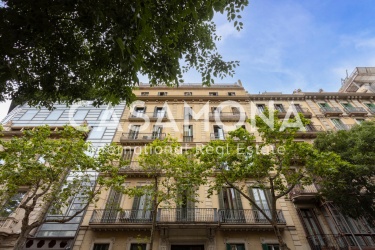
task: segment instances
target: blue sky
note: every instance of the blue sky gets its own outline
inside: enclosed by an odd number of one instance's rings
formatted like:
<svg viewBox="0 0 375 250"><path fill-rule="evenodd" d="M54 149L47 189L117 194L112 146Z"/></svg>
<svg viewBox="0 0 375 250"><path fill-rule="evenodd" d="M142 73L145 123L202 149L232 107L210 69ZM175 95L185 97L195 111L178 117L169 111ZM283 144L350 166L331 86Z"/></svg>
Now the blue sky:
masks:
<svg viewBox="0 0 375 250"><path fill-rule="evenodd" d="M325 91L337 91L341 84L341 78L345 77L347 69L349 75L356 66L375 66L375 0L250 0L250 5L241 13L244 29L239 32L233 27L233 23L228 23L225 16L216 15L215 19L218 26L218 32L223 38L217 44L219 51L226 60L240 60L240 65L236 70L236 75L232 78L219 79L215 82L233 83L240 79L249 93L257 93L265 91L280 91L284 93L291 93L295 89L300 88L304 91L317 91L321 88ZM200 76L192 71L185 75L185 82L201 82ZM0 120L7 109L4 104L0 104ZM141 82L147 82L146 78L142 78Z"/></svg>

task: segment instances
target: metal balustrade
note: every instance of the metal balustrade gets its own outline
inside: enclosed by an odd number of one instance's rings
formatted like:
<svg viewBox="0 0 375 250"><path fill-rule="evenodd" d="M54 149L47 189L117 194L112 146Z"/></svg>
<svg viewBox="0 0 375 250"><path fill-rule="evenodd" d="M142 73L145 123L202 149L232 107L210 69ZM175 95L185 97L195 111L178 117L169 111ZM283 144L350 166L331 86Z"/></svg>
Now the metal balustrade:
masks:
<svg viewBox="0 0 375 250"><path fill-rule="evenodd" d="M93 214L89 224L110 224L133 223L152 223L152 216L153 212L150 210L143 210L123 209L97 209L93 211Z"/></svg>
<svg viewBox="0 0 375 250"><path fill-rule="evenodd" d="M122 140L127 140L146 141L151 141L156 139L160 139L161 140L165 138L166 134L164 133L152 132L154 133L143 133L133 132L129 132L127 133L123 133L121 139Z"/></svg>
<svg viewBox="0 0 375 250"><path fill-rule="evenodd" d="M247 115L245 113L237 112L210 112L209 115L209 120L212 121L239 121L242 117L243 121L247 119Z"/></svg>
<svg viewBox="0 0 375 250"><path fill-rule="evenodd" d="M220 223L228 223L249 224L270 224L269 222L261 212L257 210L253 209L230 210L228 210L220 209L218 212L219 213L219 217ZM277 210L277 223L283 224L286 223L283 215L281 210ZM264 210L267 215L267 216L271 218L271 210Z"/></svg>
<svg viewBox="0 0 375 250"><path fill-rule="evenodd" d="M143 113L141 112L134 112L129 115L129 120L135 119L133 120L139 119L143 120L152 119L164 119L168 118L167 113L166 111L160 113L156 112L147 112Z"/></svg>
<svg viewBox="0 0 375 250"><path fill-rule="evenodd" d="M321 234L317 235L307 236L307 239L312 250L324 250L322 249L337 250L360 249L357 244L359 243L362 249L374 249L375 245L375 236L370 234Z"/></svg>
<svg viewBox="0 0 375 250"><path fill-rule="evenodd" d="M290 199L291 199L294 201L301 201L314 200L318 194L319 192L319 186L315 185L317 184L312 184L310 185L296 185L289 194Z"/></svg>
<svg viewBox="0 0 375 250"><path fill-rule="evenodd" d="M350 115L366 115L367 113L367 111L362 107L345 107L344 109L346 113L348 113Z"/></svg>
<svg viewBox="0 0 375 250"><path fill-rule="evenodd" d="M211 133L210 135L210 139L213 140L225 140L225 138L229 135L226 133Z"/></svg>
<svg viewBox="0 0 375 250"><path fill-rule="evenodd" d="M343 113L343 112L340 108L336 107L321 107L320 109L323 114L328 115L339 115Z"/></svg>
<svg viewBox="0 0 375 250"><path fill-rule="evenodd" d="M217 214L217 209L211 208L159 208L157 218L158 223L218 223Z"/></svg>

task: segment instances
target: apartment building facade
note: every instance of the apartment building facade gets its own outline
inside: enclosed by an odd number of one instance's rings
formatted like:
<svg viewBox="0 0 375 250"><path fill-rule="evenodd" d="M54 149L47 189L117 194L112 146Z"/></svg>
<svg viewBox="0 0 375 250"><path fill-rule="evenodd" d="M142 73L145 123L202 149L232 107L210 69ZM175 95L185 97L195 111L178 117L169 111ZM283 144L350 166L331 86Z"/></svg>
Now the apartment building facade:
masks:
<svg viewBox="0 0 375 250"><path fill-rule="evenodd" d="M92 132L89 138L97 138L99 143L106 143L112 140L123 147L123 158L129 161L129 166L121 171L128 176L125 185L134 186L141 186L151 182L146 173L141 171L137 159L140 149L157 138L162 139L169 135L180 142L183 150L205 144L212 140L224 140L228 132L242 126L259 138L257 131L247 120L263 112L266 108L278 110L278 115L281 119L290 117L297 113L301 113L312 122L296 134L296 140L312 142L319 133L326 131L348 130L353 126L369 119L375 119L375 68L356 68L354 72L343 81L343 85L339 92L304 92L298 89L292 94L285 94L274 92L267 92L260 94L248 94L241 83L218 85L204 87L199 84L185 84L177 88L157 87L141 84L135 92L138 100L129 106L121 105L114 109L119 121L118 125L111 119L111 129L106 128L105 132ZM150 211L149 204L150 196L129 197L110 190L103 192L97 203L90 205L87 211L71 231L68 248L78 250L117 250L149 249L147 238L150 234L152 215L157 217L157 230L153 249L168 250L221 250L279 249L277 240L270 224L261 218L248 202L232 189L226 188L220 193L207 198L208 187L203 186L196 189L198 202L187 202L185 206L167 207L162 205L155 216ZM375 231L365 221L346 218L339 213L332 203L317 200L318 187L312 185L304 187L297 186L287 197L279 199L277 207L279 217L278 223L285 241L291 249L375 249ZM41 247L36 246L42 240L49 243L56 239L53 227L49 225L36 230L36 238L27 249L67 249L49 247L46 243ZM35 126L47 123L47 116L42 119L35 115L28 122L24 116L27 112L22 111L5 119L9 126ZM253 189L251 193L265 209L268 205L267 197L263 189ZM99 114L86 117L86 121L94 128L95 120L101 118ZM225 211L241 211L242 217L228 218ZM60 124L61 116L54 121ZM61 227L62 231L70 231Z"/></svg>

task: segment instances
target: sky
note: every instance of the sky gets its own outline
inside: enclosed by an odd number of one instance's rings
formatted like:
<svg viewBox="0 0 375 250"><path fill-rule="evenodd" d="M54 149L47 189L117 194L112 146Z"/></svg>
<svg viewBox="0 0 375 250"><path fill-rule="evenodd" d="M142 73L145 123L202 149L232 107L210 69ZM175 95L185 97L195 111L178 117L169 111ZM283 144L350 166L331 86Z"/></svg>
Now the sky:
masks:
<svg viewBox="0 0 375 250"><path fill-rule="evenodd" d="M365 67L375 66L375 0L250 0L249 6L241 13L244 29L239 32L234 28L233 23L228 23L225 16L216 15L217 30L222 39L217 44L218 50L223 56L225 60L240 60L240 66L236 68L236 76L216 80L217 83L233 83L240 80L245 88L250 93L256 94L263 91L290 93L299 88L305 92L322 90L327 91L338 91L341 85L341 79L352 72L355 67ZM198 83L202 81L200 77L196 72L192 71L183 76L186 83ZM4 117L8 109L6 104L0 102L0 120ZM148 82L147 78L141 77L140 82Z"/></svg>

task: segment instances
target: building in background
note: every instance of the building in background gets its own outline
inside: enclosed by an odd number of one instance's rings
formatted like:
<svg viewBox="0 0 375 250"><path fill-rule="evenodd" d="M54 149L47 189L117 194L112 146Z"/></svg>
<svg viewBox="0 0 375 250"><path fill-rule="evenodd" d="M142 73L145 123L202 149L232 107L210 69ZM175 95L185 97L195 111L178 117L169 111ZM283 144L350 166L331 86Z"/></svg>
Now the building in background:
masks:
<svg viewBox="0 0 375 250"><path fill-rule="evenodd" d="M67 107L64 105L55 105L55 109L51 111L44 108L39 109L25 105L17 106L3 119L2 123L4 127L4 134L10 136L22 136L22 130L48 124L51 128L61 128L67 124L74 126L86 125L90 127L90 132L87 138L95 148L99 148L106 144L112 142L119 120L124 110L125 104L121 104L113 107L106 105L97 108L92 106L92 102L83 102ZM33 234L27 242L27 249L71 249L74 240L78 229L84 214L82 213L71 221L63 224L53 223L46 223L33 232ZM13 205L11 209L7 209L7 213L2 213L0 220L0 249L13 249L12 245L20 232L21 224L20 216L22 216L22 210ZM83 206L77 197L74 197L70 206L61 217L72 214ZM10 201L14 204L18 204L24 197L25 191ZM35 221L39 218L39 214L37 210L32 216ZM57 216L53 215L54 219Z"/></svg>
<svg viewBox="0 0 375 250"><path fill-rule="evenodd" d="M140 171L137 159L140 148L157 138L162 139L168 134L178 139L184 150L214 140L224 140L228 132L242 126L259 138L256 130L247 123L246 119L262 113L267 106L276 109L280 118L288 117L291 112L299 112L312 121L304 130L296 133L296 140L312 142L318 133L326 131L348 130L353 126L375 116L375 68L356 68L353 74L345 79L339 92L304 92L298 89L292 94L285 94L274 92L267 92L260 94L248 94L240 83L204 87L198 84L186 84L177 88L157 87L141 84L135 92L139 100L128 107L121 105L114 107L111 116L108 108L96 109L89 105L72 111L62 106L52 111L21 107L15 109L3 120L11 129L49 124L54 127L69 123L68 117L76 117L77 125L86 121L92 129L88 139L99 145L113 141L123 146L123 158L129 161L129 166L121 171L128 176L125 185L140 186L149 181L146 173ZM207 187L203 186L197 189L198 203L187 202L184 207L160 208L157 215L157 231L153 249L168 250L236 250L278 249L278 242L270 225L259 218L249 203L230 188L225 189L219 194L207 198ZM73 225L69 229L57 224L45 224L34 233L36 237L28 249L50 249L99 250L145 250L149 247L144 239L149 236L151 227L151 214L148 206L150 197L145 196L132 198L118 193L112 190L101 193L101 199L95 204L90 205L81 222L66 224ZM332 203L324 203L316 199L318 188L314 185L303 187L297 186L288 197L281 198L278 202L279 225L283 228L282 234L285 241L291 249L375 249L375 231L365 221L346 218L339 213ZM263 189L253 189L251 195L258 197L258 201L266 208L269 202ZM10 227L16 234L17 226L17 209L0 228ZM242 219L224 219L220 214L224 211L240 211L244 215ZM47 243L58 240L60 244L66 235L69 243L63 248L49 248ZM101 123L104 118L109 123Z"/></svg>

